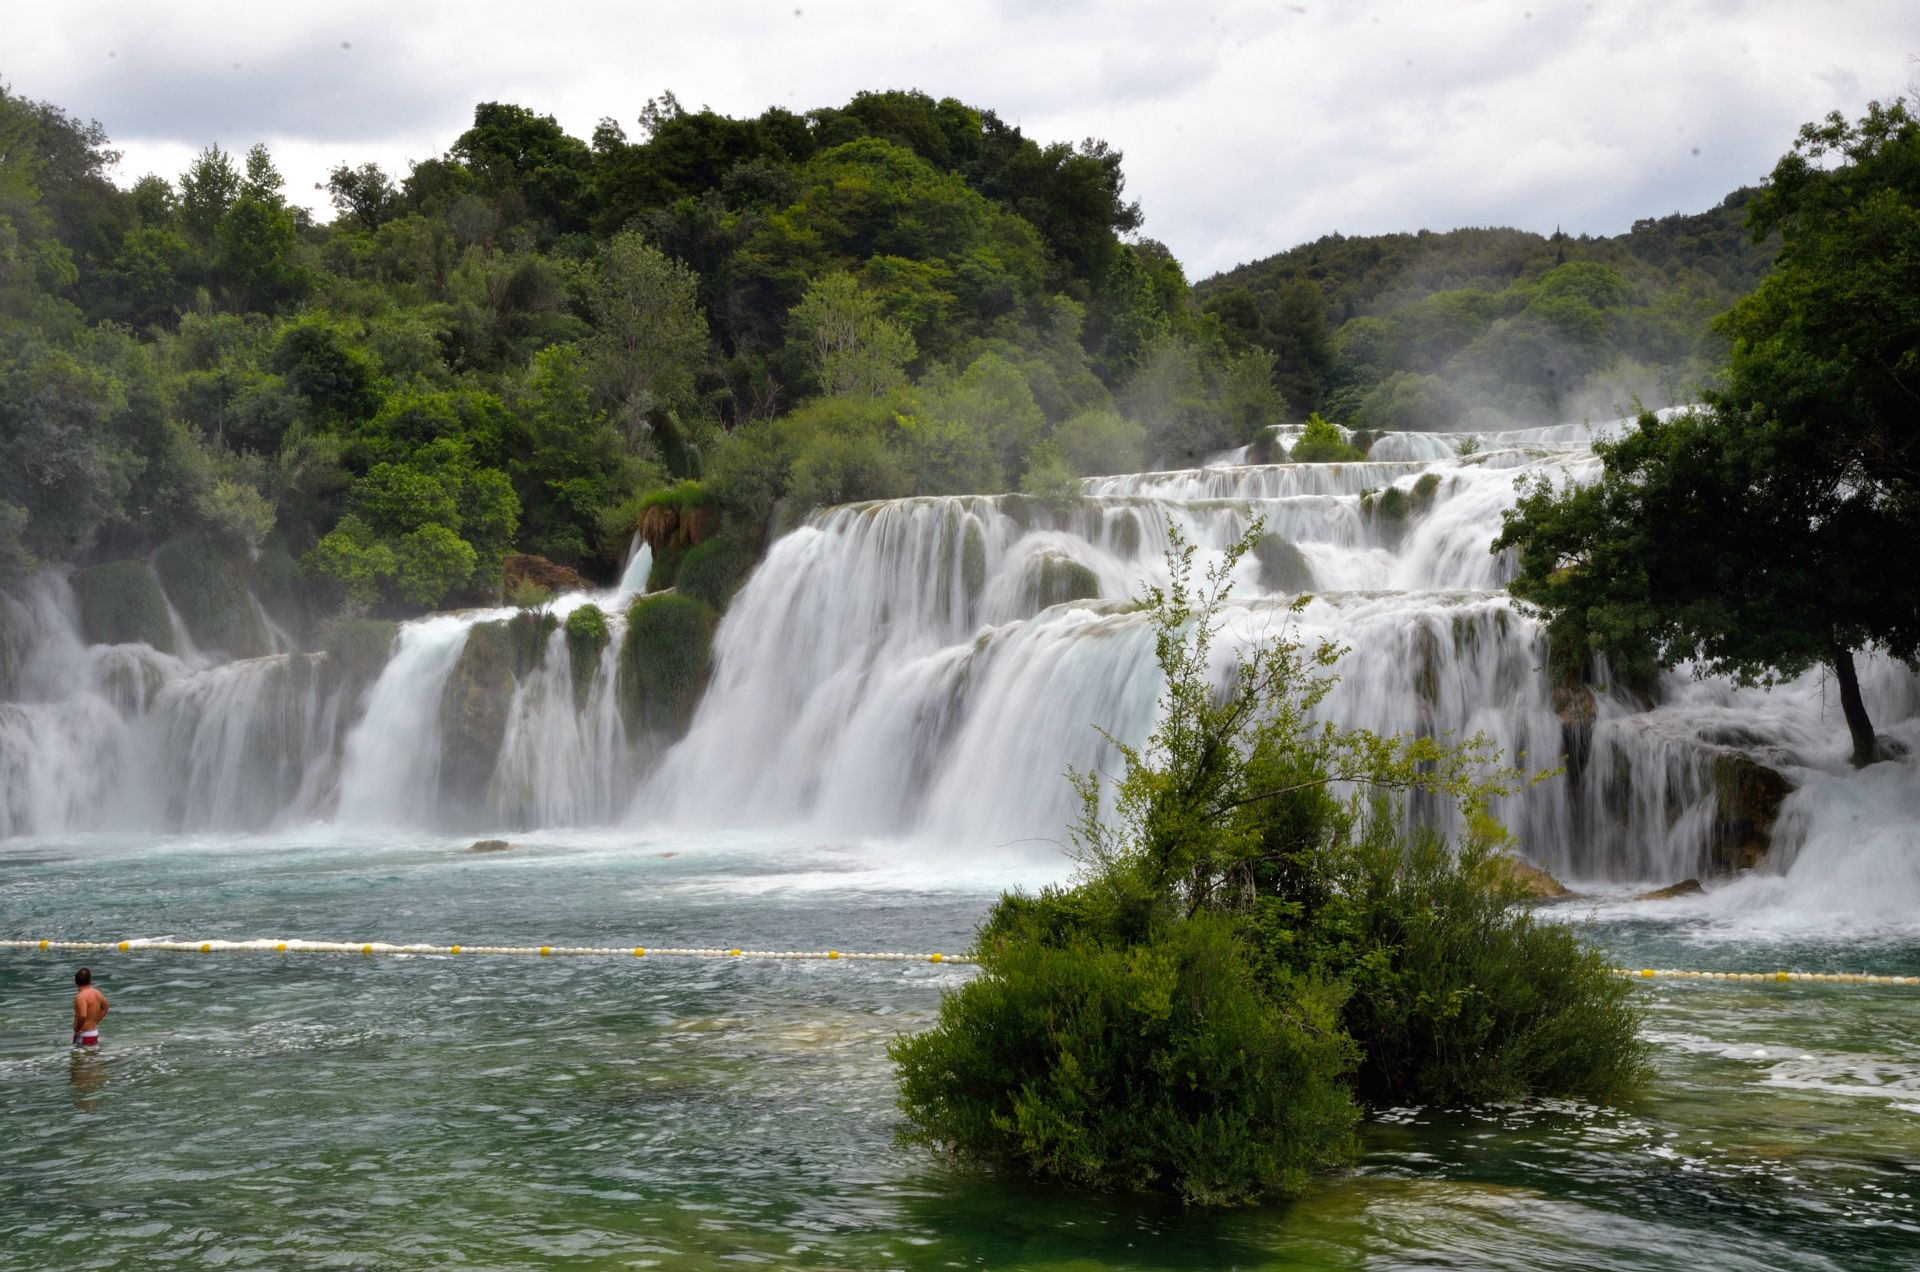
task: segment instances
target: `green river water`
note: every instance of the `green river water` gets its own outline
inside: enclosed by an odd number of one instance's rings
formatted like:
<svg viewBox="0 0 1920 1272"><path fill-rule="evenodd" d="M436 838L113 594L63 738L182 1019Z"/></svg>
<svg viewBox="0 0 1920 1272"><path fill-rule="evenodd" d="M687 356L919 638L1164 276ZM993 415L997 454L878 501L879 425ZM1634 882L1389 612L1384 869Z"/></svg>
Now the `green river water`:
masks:
<svg viewBox="0 0 1920 1272"><path fill-rule="evenodd" d="M1294 1203L1208 1213L1150 1200L1062 1193L958 1170L897 1144L887 1040L925 1026L965 968L911 964L105 953L91 962L113 1005L97 1056L66 1047L72 956L0 951L0 1267L303 1268L1394 1268L1865 1269L1920 1267L1920 989L1670 982L1642 984L1658 1076L1630 1108L1534 1104L1466 1111L1384 1110L1365 1124L1361 1162ZM543 833L510 854L475 856L450 839L365 842L318 830L266 838L33 842L0 845L0 936L99 939L134 936L960 950L997 889L1057 873L1050 862L898 862L908 850ZM1623 964L1920 973L1920 930L1865 933L1679 908L1612 905L1583 920Z"/></svg>

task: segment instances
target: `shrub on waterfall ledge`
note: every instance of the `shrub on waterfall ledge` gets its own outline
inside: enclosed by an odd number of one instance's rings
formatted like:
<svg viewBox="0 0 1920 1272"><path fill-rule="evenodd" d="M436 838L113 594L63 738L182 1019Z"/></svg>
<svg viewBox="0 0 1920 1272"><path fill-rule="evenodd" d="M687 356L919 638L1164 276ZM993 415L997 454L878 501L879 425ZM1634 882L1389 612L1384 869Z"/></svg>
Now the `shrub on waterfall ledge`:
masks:
<svg viewBox="0 0 1920 1272"><path fill-rule="evenodd" d="M1123 771L1109 792L1094 774L1074 775L1083 810L1073 835L1082 871L1073 887L1003 897L981 926L976 949L982 974L945 998L935 1028L895 1042L906 1138L971 1162L1085 1187L1172 1190L1193 1203L1222 1204L1302 1191L1311 1172L1349 1156L1359 1102L1403 1103L1557 1095L1611 1099L1634 1086L1645 1064L1629 987L1568 929L1528 915L1492 859L1506 837L1486 808L1523 779L1482 740L1391 739L1314 720L1341 650L1281 638L1252 645L1223 688L1210 669L1234 566L1262 534L1258 523L1195 592L1191 548L1174 535L1168 587L1147 593L1165 686L1158 727L1145 749L1116 744ZM1406 833L1401 798L1456 802L1464 829L1456 846L1425 829Z"/></svg>
<svg viewBox="0 0 1920 1272"><path fill-rule="evenodd" d="M617 686L623 716L630 736L645 732L673 733L685 727L709 669L714 620L708 607L689 597L670 593L639 598L629 609L626 637L621 650Z"/></svg>

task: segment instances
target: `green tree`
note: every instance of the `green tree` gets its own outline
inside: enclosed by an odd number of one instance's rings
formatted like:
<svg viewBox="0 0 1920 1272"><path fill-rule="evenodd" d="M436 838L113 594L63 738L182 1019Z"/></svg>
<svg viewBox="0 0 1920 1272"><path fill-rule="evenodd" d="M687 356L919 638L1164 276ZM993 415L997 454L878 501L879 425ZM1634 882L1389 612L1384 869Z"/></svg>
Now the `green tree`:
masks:
<svg viewBox="0 0 1920 1272"><path fill-rule="evenodd" d="M1873 105L1857 124L1836 115L1804 129L1751 211L1755 236L1781 234L1776 271L1722 320L1734 342L1724 387L1707 395L1705 409L1664 420L1644 413L1635 432L1599 448L1604 470L1594 485L1558 490L1536 481L1511 513L1494 548L1516 550L1520 568L1512 591L1545 610L1565 670L1582 670L1589 655L1603 653L1641 679L1685 659L1743 681L1767 682L1824 662L1833 670L1857 766L1881 755L1859 688L1853 653L1870 642L1909 662L1920 652L1920 595L1908 583L1902 555L1920 536L1920 311L1920 126L1901 105Z"/></svg>
<svg viewBox="0 0 1920 1272"><path fill-rule="evenodd" d="M906 382L906 366L916 355L913 338L904 328L884 317L879 301L848 272L832 272L815 279L789 316L789 340L801 351L812 378L822 392L829 395L852 394L878 399Z"/></svg>
<svg viewBox="0 0 1920 1272"><path fill-rule="evenodd" d="M636 447L657 416L688 401L705 358L709 332L697 300L698 281L691 271L632 233L621 233L608 242L588 297L595 328L587 347L596 374L632 449Z"/></svg>

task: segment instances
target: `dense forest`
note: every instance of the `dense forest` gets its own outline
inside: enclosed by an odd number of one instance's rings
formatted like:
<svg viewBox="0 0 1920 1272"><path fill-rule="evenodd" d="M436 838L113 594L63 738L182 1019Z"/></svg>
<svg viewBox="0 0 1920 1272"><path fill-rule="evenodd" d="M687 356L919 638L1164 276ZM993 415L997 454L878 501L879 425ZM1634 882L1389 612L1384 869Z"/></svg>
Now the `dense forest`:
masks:
<svg viewBox="0 0 1920 1272"><path fill-rule="evenodd" d="M485 102L447 152L400 175L343 163L330 176L331 224L290 203L269 151L204 151L184 174L114 184L116 158L102 129L53 105L0 95L0 583L41 567L151 557L169 590L253 593L298 631L339 613L397 615L462 602L529 598L573 574L606 579L639 531L656 550L655 580L720 606L773 527L822 504L909 494L1022 489L1043 499L1071 498L1078 475L1188 464L1314 409L1361 428L1448 428L1503 414L1564 416L1594 393L1696 379L1715 358L1709 319L1762 273L1769 252L1738 227L1743 194L1705 215L1643 222L1617 240L1478 230L1322 240L1193 287L1126 197L1120 152L1099 141L1040 143L987 111L913 92L881 92L832 108L736 119L657 98L628 133L607 119L584 141L524 107ZM215 630L209 643L242 654L249 641Z"/></svg>

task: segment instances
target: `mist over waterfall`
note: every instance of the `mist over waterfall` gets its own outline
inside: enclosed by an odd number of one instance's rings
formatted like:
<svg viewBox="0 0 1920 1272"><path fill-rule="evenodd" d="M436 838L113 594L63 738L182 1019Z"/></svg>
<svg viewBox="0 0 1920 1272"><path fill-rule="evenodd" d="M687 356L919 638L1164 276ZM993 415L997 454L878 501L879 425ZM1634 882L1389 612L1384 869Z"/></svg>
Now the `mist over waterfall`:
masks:
<svg viewBox="0 0 1920 1272"><path fill-rule="evenodd" d="M1196 545L1204 569L1260 519L1266 538L1239 566L1220 657L1277 634L1345 647L1325 717L1385 732L1484 734L1520 765L1564 769L1501 808L1526 855L1573 883L1667 882L1761 868L1740 894L1757 906L1789 889L1870 892L1883 904L1920 903L1910 812L1920 773L1912 759L1851 773L1837 698L1817 672L1768 691L1670 673L1649 700L1610 686L1574 692L1548 676L1544 630L1504 593L1510 565L1488 551L1523 474L1584 482L1599 470L1590 442L1613 423L1469 434L1386 433L1357 464L1250 463L1243 450L1196 469L1087 478L1079 503L1058 509L1022 495L921 497L827 509L773 542L717 629L710 681L683 737L641 726L632 705L626 607L644 593L652 554L639 542L617 587L562 595L537 612L505 608L432 615L374 635L372 653L298 652L262 612L276 652L232 662L190 646L88 645L71 586L49 571L0 604L0 837L99 830L244 831L314 821L455 831L591 825L778 829L832 840L900 840L903 852L970 852L997 846L1052 855L1076 809L1066 770L1113 768L1112 737L1137 744L1151 731L1160 686L1148 623L1131 598L1164 579L1170 531ZM1885 734L1920 751L1920 682L1905 665L1869 654L1860 659L1864 695ZM565 621L588 604L605 613L604 638L581 645Z"/></svg>

